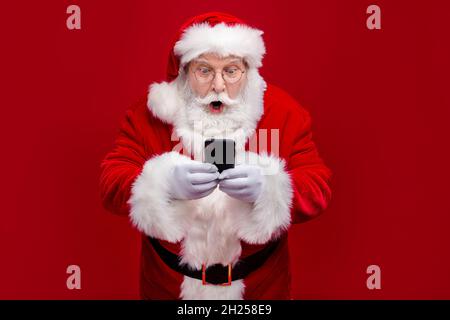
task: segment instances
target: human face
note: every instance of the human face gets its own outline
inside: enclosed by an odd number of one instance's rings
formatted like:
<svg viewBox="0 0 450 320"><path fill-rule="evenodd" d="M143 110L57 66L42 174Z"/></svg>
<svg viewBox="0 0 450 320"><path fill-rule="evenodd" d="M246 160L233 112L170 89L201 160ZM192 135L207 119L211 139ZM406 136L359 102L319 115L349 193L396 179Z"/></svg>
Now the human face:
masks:
<svg viewBox="0 0 450 320"><path fill-rule="evenodd" d="M233 56L221 57L212 53L202 54L202 55L190 62L187 69L189 85L194 94L200 98L204 98L212 94L216 96L223 95L231 99L234 99L238 97L246 82L246 67L242 58ZM211 113L221 113L226 102L219 100L209 104L209 109ZM213 73L211 81L206 81L195 75L200 70L209 70ZM238 80L234 81L227 76L227 72L232 72L235 70L242 74Z"/></svg>

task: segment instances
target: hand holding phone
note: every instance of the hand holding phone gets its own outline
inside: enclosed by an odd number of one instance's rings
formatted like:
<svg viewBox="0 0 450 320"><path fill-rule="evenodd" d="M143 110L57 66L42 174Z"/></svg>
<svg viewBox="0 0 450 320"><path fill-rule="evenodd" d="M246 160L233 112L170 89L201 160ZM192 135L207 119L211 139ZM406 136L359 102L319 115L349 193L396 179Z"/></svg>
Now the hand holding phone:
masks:
<svg viewBox="0 0 450 320"><path fill-rule="evenodd" d="M191 161L187 163L180 163L175 166L170 179L169 178L170 194L173 199L182 200L192 200L202 198L212 193L217 188L219 174L217 168L213 165L196 161Z"/></svg>
<svg viewBox="0 0 450 320"><path fill-rule="evenodd" d="M260 167L253 165L247 165L243 164L231 169L222 172L219 177L219 190L238 200L249 202L251 203L256 201L261 195L265 181L264 176Z"/></svg>

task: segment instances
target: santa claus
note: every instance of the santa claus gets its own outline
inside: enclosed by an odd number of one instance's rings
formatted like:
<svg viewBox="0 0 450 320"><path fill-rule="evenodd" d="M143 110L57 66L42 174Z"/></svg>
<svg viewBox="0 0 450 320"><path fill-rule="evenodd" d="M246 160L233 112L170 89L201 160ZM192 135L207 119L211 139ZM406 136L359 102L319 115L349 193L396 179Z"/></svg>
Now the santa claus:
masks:
<svg viewBox="0 0 450 320"><path fill-rule="evenodd" d="M331 173L320 157L312 139L310 114L284 91L265 82L259 73L265 49L261 31L228 14L213 12L191 18L181 28L174 41L170 55L166 82L151 84L147 98L128 110L117 138L115 147L102 162L100 187L104 206L112 212L129 216L132 222L142 233L141 296L146 299L290 299L290 275L287 231L291 224L306 221L316 216L326 208L331 196L329 184ZM218 166L204 161L205 141L210 139L227 139L235 144L233 167L219 172Z"/></svg>

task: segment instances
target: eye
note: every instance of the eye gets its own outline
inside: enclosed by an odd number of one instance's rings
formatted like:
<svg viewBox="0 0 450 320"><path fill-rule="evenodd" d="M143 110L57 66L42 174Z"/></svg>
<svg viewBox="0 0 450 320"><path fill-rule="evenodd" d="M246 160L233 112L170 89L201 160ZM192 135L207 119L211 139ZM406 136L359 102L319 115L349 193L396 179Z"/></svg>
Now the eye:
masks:
<svg viewBox="0 0 450 320"><path fill-rule="evenodd" d="M211 73L211 69L210 69L206 67L199 67L198 70L199 71L201 75L209 75Z"/></svg>
<svg viewBox="0 0 450 320"><path fill-rule="evenodd" d="M234 67L228 67L230 68L225 68L224 70L226 74L230 76L234 76L239 73L240 70L238 68Z"/></svg>

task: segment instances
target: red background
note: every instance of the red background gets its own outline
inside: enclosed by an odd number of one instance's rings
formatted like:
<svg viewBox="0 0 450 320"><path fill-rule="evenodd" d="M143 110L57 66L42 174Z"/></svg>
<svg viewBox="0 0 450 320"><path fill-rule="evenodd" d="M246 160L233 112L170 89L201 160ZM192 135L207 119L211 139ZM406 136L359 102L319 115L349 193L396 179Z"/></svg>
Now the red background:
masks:
<svg viewBox="0 0 450 320"><path fill-rule="evenodd" d="M1 164L0 298L82 299L138 298L139 235L125 218L111 215L101 207L98 186L100 161L111 148L126 108L146 93L149 84L164 77L169 41L186 17L216 9L234 14L263 30L268 52L261 72L267 80L284 88L311 112L315 139L322 157L334 172L333 198L328 210L318 219L292 228L290 235L293 269L293 298L384 299L450 298L450 279L449 234L450 210L448 193L450 153L448 149L450 103L448 94L449 58L448 6L444 7L445 1L237 1L121 1L9 1L0 7L1 57ZM366 27L366 7L377 3L382 9L382 30L369 31ZM366 286L366 267L372 264L381 266L382 290L368 290ZM66 269L71 263L81 266L82 290L67 290ZM81 30L66 29L66 8L70 3L81 6Z"/></svg>

